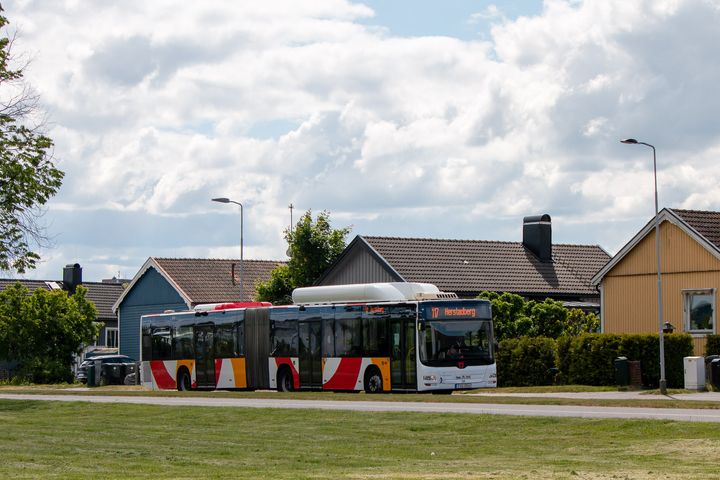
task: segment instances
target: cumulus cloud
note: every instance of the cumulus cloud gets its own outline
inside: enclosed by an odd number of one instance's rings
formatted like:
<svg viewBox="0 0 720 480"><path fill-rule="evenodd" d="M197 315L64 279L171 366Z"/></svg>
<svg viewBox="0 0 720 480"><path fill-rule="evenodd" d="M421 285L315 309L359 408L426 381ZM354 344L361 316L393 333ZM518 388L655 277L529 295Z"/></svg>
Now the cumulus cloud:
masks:
<svg viewBox="0 0 720 480"><path fill-rule="evenodd" d="M466 20L495 22L483 41L433 36L398 37L372 23L374 12L361 2L342 0L190 3L179 8L171 1L87 4L28 0L7 5L9 18L23 32L18 47L31 50L34 60L26 75L43 97L61 167L67 171L64 187L49 209L53 229L63 235L70 211L90 220L96 211L121 223L112 251L103 253L108 241L90 229L72 244L87 244L95 259L109 255L104 272L122 267L126 272L145 256L190 253L200 256L230 253L237 238L237 211L209 202L210 197L227 196L244 201L249 251L268 259L284 257L283 229L289 225L289 202L299 209L330 210L343 225L353 224L354 233L518 240L521 216L546 212L554 216L556 241L600 244L610 251L619 247L652 215L652 178L650 150L619 144L619 138L636 137L657 145L661 204L689 208L720 209L720 170L715 165L720 141L716 118L720 99L714 92L720 81L715 45L720 44L720 10L705 0L584 1L546 0L539 15L510 18L496 5ZM59 242L55 254L74 255ZM166 231L149 227L158 218ZM137 238L153 239L141 246Z"/></svg>

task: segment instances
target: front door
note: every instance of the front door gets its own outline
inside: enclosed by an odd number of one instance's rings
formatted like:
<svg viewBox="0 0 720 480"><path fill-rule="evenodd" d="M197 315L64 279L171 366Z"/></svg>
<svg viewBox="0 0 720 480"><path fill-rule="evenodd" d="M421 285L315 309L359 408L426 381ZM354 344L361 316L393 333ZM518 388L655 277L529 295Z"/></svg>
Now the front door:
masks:
<svg viewBox="0 0 720 480"><path fill-rule="evenodd" d="M197 387L206 388L214 388L216 384L215 374L214 355L213 343L214 339L214 329L213 325L199 325L194 327L194 342L196 361L195 370L196 368L196 379Z"/></svg>
<svg viewBox="0 0 720 480"><path fill-rule="evenodd" d="M390 319L391 367L391 384L393 389L417 389L415 357L416 353L415 343L415 321L412 317L403 319Z"/></svg>
<svg viewBox="0 0 720 480"><path fill-rule="evenodd" d="M299 372L301 388L318 388L322 386L321 346L321 323L318 319L317 321L300 321L299 326Z"/></svg>

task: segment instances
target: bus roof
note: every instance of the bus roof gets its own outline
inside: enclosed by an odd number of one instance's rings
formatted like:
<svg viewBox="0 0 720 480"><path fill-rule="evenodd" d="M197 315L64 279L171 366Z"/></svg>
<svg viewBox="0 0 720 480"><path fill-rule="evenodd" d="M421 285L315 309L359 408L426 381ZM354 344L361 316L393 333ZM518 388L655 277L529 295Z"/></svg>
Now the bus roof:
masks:
<svg viewBox="0 0 720 480"><path fill-rule="evenodd" d="M395 282L384 283L356 284L297 288L293 291L292 298L294 304L300 305L380 302L415 301L441 299L457 299L457 294L442 292L434 285L423 283Z"/></svg>

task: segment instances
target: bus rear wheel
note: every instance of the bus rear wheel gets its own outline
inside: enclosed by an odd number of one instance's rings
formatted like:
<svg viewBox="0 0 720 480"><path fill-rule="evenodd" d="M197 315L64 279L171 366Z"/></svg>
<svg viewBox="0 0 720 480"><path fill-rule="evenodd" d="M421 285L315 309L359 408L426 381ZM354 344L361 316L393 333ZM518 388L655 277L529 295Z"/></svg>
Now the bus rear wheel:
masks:
<svg viewBox="0 0 720 480"><path fill-rule="evenodd" d="M294 390L293 378L289 368L282 368L278 374L277 383L279 391L284 392L290 392Z"/></svg>
<svg viewBox="0 0 720 480"><path fill-rule="evenodd" d="M190 375L186 369L182 368L178 373L177 380L177 387L178 391L188 391L192 388Z"/></svg>
<svg viewBox="0 0 720 480"><path fill-rule="evenodd" d="M366 393L379 393L383 391L383 384L382 377L379 370L376 368L369 368L367 372L366 372L364 385Z"/></svg>

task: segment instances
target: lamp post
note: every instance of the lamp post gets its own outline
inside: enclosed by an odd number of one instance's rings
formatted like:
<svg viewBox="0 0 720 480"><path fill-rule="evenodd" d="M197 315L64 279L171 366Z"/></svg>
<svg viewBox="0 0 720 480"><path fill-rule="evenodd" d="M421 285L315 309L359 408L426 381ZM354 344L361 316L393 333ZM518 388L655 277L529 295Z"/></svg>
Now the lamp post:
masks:
<svg viewBox="0 0 720 480"><path fill-rule="evenodd" d="M244 268L243 253L243 207L242 203L228 199L229 198L213 198L212 201L222 203L232 203L240 206L241 219L240 254L240 301L244 301L244 297L243 280L244 277L243 272Z"/></svg>
<svg viewBox="0 0 720 480"><path fill-rule="evenodd" d="M656 252L657 274L658 321L659 326L660 372L660 379L659 386L661 394L666 395L667 391L665 372L664 337L663 305L662 298L661 256L660 253L660 239L658 211L657 167L656 166L656 150L653 145L631 138L620 140L622 144L643 145L652 148L653 154L654 187L655 207L655 240Z"/></svg>

